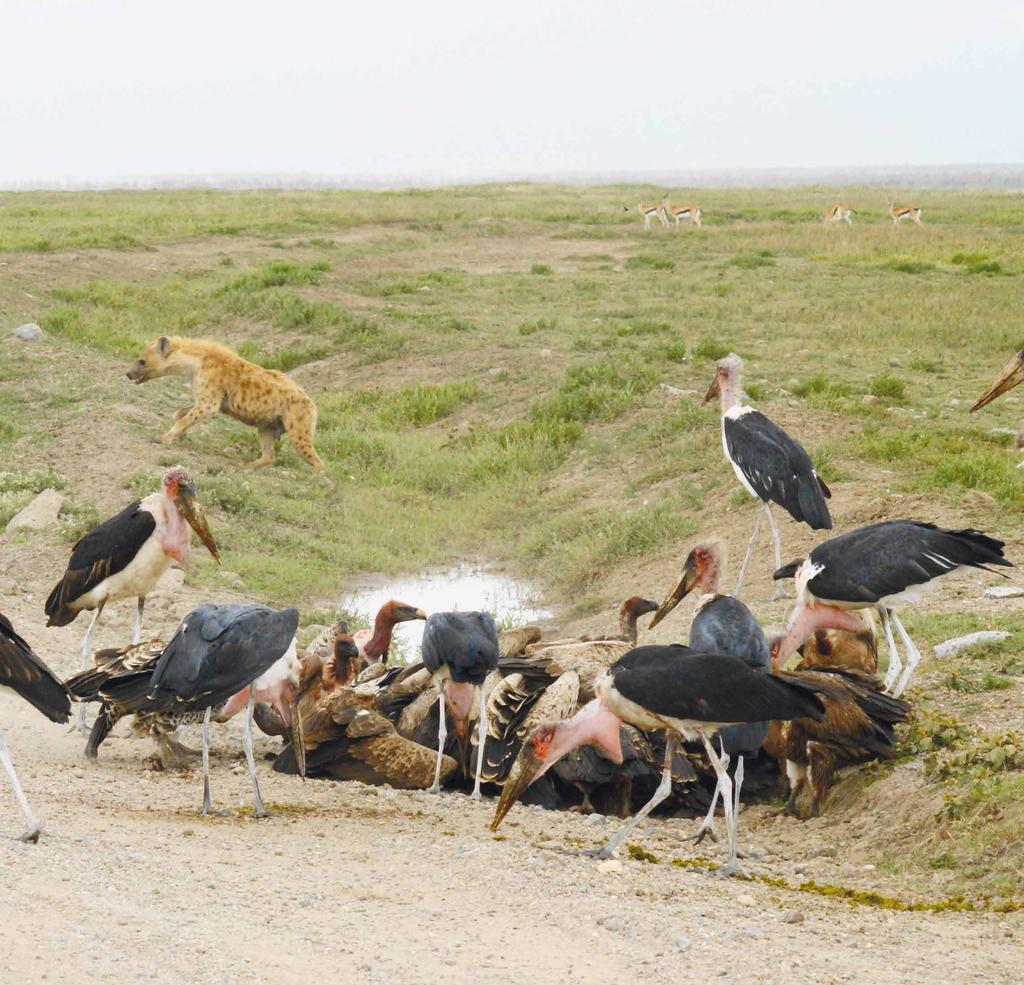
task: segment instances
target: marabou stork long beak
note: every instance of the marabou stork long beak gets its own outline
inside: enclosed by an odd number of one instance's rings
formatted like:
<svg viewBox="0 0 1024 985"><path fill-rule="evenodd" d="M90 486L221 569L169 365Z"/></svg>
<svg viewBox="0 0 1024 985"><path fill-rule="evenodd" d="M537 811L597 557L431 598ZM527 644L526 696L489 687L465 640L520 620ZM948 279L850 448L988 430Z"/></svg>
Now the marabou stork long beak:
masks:
<svg viewBox="0 0 1024 985"><path fill-rule="evenodd" d="M703 400L703 404L707 404L720 394L720 383L717 371L707 391Z"/></svg>
<svg viewBox="0 0 1024 985"><path fill-rule="evenodd" d="M700 574L694 562L692 553L687 559L680 580L670 595L666 597L652 618L649 628L653 629L666 615L674 609L679 602L691 592L698 581Z"/></svg>
<svg viewBox="0 0 1024 985"><path fill-rule="evenodd" d="M195 485L190 482L182 482L178 484L174 500L176 507L209 551L219 565L221 560L218 548L209 527L204 508L197 498Z"/></svg>
<svg viewBox="0 0 1024 985"><path fill-rule="evenodd" d="M978 399L971 408L971 412L976 411L1024 381L1024 349L1009 361L1004 367L999 376Z"/></svg>
<svg viewBox="0 0 1024 985"><path fill-rule="evenodd" d="M537 755L533 748L532 743L528 743L523 748L512 769L503 787L490 827L491 831L496 831L509 811L527 789L545 770L546 762Z"/></svg>
<svg viewBox="0 0 1024 985"><path fill-rule="evenodd" d="M288 711L291 719L290 738L293 754L300 777L304 780L306 775L306 761L302 717L300 713L293 693L288 703Z"/></svg>

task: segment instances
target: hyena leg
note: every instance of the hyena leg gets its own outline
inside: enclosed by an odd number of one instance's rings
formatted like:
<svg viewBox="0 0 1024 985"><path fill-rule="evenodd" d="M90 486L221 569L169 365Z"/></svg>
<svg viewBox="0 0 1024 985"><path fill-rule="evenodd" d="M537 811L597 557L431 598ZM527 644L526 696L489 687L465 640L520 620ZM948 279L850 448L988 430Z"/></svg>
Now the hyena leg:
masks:
<svg viewBox="0 0 1024 985"><path fill-rule="evenodd" d="M261 456L258 460L248 463L248 467L253 468L260 468L273 463L275 460L275 449L276 441L280 433L276 428L260 428L258 434Z"/></svg>
<svg viewBox="0 0 1024 985"><path fill-rule="evenodd" d="M316 424L316 410L314 405L308 410L304 408L289 415L284 422L287 435L297 451L312 468L319 470L324 468L324 464L317 454L313 442Z"/></svg>
<svg viewBox="0 0 1024 985"><path fill-rule="evenodd" d="M204 418L215 412L219 409L219 401L214 395L213 397L203 395L197 397L195 404L180 414L175 413L175 422L169 430L158 439L162 444L170 444L181 434Z"/></svg>

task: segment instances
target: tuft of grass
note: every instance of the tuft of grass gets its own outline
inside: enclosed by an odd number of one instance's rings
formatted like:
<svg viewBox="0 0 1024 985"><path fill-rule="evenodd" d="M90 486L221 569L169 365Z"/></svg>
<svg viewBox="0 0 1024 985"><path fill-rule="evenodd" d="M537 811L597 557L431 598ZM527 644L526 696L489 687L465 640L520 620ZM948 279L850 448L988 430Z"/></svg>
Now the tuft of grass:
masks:
<svg viewBox="0 0 1024 985"><path fill-rule="evenodd" d="M738 269L749 270L757 269L761 267L774 266L776 262L771 251L763 251L736 254L727 261L727 265Z"/></svg>
<svg viewBox="0 0 1024 985"><path fill-rule="evenodd" d="M626 263L627 270L675 270L675 262L668 258L645 254L638 254L629 258Z"/></svg>
<svg viewBox="0 0 1024 985"><path fill-rule="evenodd" d="M894 257L883 262L880 266L884 269L915 275L931 271L935 269L935 264L930 261L917 259L906 257Z"/></svg>
<svg viewBox="0 0 1024 985"><path fill-rule="evenodd" d="M530 269L530 273L534 275L545 276L549 276L554 273L553 269L548 265L543 263L533 263Z"/></svg>
<svg viewBox="0 0 1024 985"><path fill-rule="evenodd" d="M869 392L873 395L880 398L898 402L906 399L906 385L903 380L890 374L882 373L872 378L869 387Z"/></svg>
<svg viewBox="0 0 1024 985"><path fill-rule="evenodd" d="M950 262L954 265L963 266L968 274L977 274L1000 275L1005 273L1002 265L999 261L992 259L986 254L982 252L970 252L958 251L952 255Z"/></svg>
<svg viewBox="0 0 1024 985"><path fill-rule="evenodd" d="M730 354L733 350L729 345L721 342L713 336L705 334L700 338L693 351L694 358L712 361L716 361Z"/></svg>

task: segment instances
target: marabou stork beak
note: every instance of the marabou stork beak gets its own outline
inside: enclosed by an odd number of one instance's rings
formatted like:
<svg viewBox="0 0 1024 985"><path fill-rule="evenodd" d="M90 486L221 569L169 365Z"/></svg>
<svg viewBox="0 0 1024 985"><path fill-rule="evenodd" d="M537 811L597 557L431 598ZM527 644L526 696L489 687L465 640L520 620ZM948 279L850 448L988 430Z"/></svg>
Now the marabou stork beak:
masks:
<svg viewBox="0 0 1024 985"><path fill-rule="evenodd" d="M466 720L455 719L452 724L455 731L459 754L459 764L461 773L464 777L468 777L470 773L470 765L471 755L470 738L468 724Z"/></svg>
<svg viewBox="0 0 1024 985"><path fill-rule="evenodd" d="M496 831L511 808L541 773L546 762L538 757L531 743L528 742L523 748L512 769L503 787L490 827L491 831Z"/></svg>
<svg viewBox="0 0 1024 985"><path fill-rule="evenodd" d="M209 551L219 565L221 560L218 548L209 527L205 512L197 497L195 487L191 482L187 483L182 482L178 485L175 503L179 511Z"/></svg>
<svg viewBox="0 0 1024 985"><path fill-rule="evenodd" d="M999 376L971 407L971 412L976 411L1016 386L1024 380L1024 349L1008 362L1001 372Z"/></svg>
<svg viewBox="0 0 1024 985"><path fill-rule="evenodd" d="M290 737L293 753L300 777L304 780L306 776L306 761L302 720L294 695L288 701L288 709L291 721Z"/></svg>
<svg viewBox="0 0 1024 985"><path fill-rule="evenodd" d="M707 404L720 394L720 382L718 376L717 369L711 384L708 389L703 400L703 404Z"/></svg>
<svg viewBox="0 0 1024 985"><path fill-rule="evenodd" d="M674 609L679 602L691 592L698 581L700 574L694 562L692 553L686 560L680 581L669 596L664 599L652 618L649 628L653 629L666 615Z"/></svg>

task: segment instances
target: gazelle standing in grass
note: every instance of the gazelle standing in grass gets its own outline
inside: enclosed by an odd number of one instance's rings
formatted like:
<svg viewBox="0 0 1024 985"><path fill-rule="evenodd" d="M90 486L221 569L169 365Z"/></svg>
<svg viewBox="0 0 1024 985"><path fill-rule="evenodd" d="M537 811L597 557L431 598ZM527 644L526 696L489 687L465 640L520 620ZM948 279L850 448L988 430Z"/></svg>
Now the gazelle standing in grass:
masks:
<svg viewBox="0 0 1024 985"><path fill-rule="evenodd" d="M894 227L902 221L906 219L911 219L916 225L921 225L921 208L913 205L894 205L891 200L887 200L888 214L892 218Z"/></svg>
<svg viewBox="0 0 1024 985"><path fill-rule="evenodd" d="M651 227L651 220L656 217L666 229L669 225L668 220L664 213L664 209L658 205L648 204L638 201L636 208L644 220L645 231L650 231ZM630 211L629 207L624 206L624 211Z"/></svg>
<svg viewBox="0 0 1024 985"><path fill-rule="evenodd" d="M666 227L669 225L668 220L671 216L674 220L676 229L678 229L681 220L689 219L695 227L701 228L702 223L702 210L700 206L692 204L682 205L673 205L666 194L661 206L662 213Z"/></svg>
<svg viewBox="0 0 1024 985"><path fill-rule="evenodd" d="M829 207L825 214L824 220L826 224L845 221L847 225L852 226L852 215L854 211L849 205L841 203L835 203Z"/></svg>

